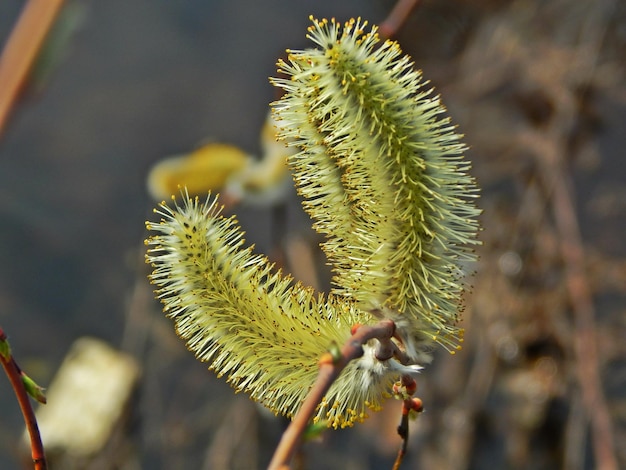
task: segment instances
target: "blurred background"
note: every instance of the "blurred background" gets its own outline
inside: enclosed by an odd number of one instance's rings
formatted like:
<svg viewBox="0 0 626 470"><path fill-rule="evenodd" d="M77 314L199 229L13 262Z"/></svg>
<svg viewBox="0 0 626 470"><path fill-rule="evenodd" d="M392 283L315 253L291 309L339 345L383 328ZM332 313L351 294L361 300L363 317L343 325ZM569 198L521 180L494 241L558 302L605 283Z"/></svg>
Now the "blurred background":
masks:
<svg viewBox="0 0 626 470"><path fill-rule="evenodd" d="M345 20L358 15L377 25L390 13L395 1L230 1L65 1L65 40L33 72L0 136L0 325L7 333L18 362L41 386L48 387L74 341L85 336L98 338L135 359L142 376L125 412L123 429L85 468L156 469L190 468L265 469L285 422L260 412L244 395L237 395L185 349L152 294L143 260L146 218L154 218L145 180L152 166L167 156L187 153L208 140L232 143L250 155L261 155L260 136L270 102L277 97L267 78L275 74L275 62L285 49L305 47L309 14ZM395 37L440 94L471 148L467 154L482 190L483 247L465 312L465 349L453 357L441 351L417 383L426 410L412 426L405 468L472 469L581 469L626 467L626 414L626 166L623 156L626 137L626 10L622 1L532 1L426 0L411 15ZM280 208L233 207L250 242L295 273L307 273L326 291L328 278L315 235L292 192ZM395 430L399 420L399 403L388 402L384 410L352 429L326 433L321 442L306 444L302 458L305 468L391 469L400 442ZM8 382L0 380L0 468L20 468L23 421ZM0 44L5 44L26 1L6 0L0 3ZM598 457L602 432L607 432L617 445Z"/></svg>

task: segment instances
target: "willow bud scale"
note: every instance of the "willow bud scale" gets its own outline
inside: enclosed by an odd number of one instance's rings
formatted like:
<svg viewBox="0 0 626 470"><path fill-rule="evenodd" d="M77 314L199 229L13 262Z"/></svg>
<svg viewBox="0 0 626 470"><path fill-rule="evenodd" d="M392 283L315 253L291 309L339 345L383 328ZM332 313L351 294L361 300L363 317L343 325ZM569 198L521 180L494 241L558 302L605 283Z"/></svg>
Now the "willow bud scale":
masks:
<svg viewBox="0 0 626 470"><path fill-rule="evenodd" d="M333 20L313 20L308 36L317 47L300 51L288 51L288 60L279 62L281 77L271 81L286 91L283 98L272 104L280 137L300 150L288 158L305 209L314 220L314 228L327 237L323 247L333 270L333 293L323 297L275 270L265 257L253 254L252 247L243 248L243 236L234 219L221 216L215 197L202 203L183 192L183 203L159 205L160 222L147 224L153 236L149 238L147 259L155 268L150 278L166 311L190 349L220 375L226 375L233 386L287 417L296 412L316 377L318 358L334 344L344 344L354 324L371 324L385 317L396 323L398 345L410 359L403 364L394 358L382 362L375 357L376 339L365 345L363 357L350 363L331 388L316 415L336 428L364 419L368 409L377 409L401 374L417 374L435 341L452 351L458 348L461 332L457 325L463 289L464 263L473 260L478 211L473 202L479 193L462 154L465 149L439 102L395 42L380 43L375 26L365 33L366 22L351 20L342 26Z"/></svg>

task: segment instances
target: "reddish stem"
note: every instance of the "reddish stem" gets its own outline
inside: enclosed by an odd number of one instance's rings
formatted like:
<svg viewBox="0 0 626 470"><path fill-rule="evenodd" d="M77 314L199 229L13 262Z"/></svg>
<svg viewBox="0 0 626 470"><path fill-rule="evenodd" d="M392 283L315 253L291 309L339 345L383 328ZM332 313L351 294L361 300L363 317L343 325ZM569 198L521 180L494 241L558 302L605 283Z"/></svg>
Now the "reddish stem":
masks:
<svg viewBox="0 0 626 470"><path fill-rule="evenodd" d="M409 15L418 4L420 0L398 0L390 13L384 21L379 26L379 33L382 38L387 39L391 38L396 35L399 30L406 21Z"/></svg>
<svg viewBox="0 0 626 470"><path fill-rule="evenodd" d="M31 444L31 454L34 467L35 470L43 470L47 469L47 464L41 439L35 415L27 392L22 381L21 371L12 355L7 359L0 353L0 361L16 395L30 438ZM0 341L6 341L6 335L0 327Z"/></svg>
<svg viewBox="0 0 626 470"><path fill-rule="evenodd" d="M63 3L63 0L29 0L23 10L21 15L12 32L0 57L0 135L4 128L11 110L27 77L33 63Z"/></svg>

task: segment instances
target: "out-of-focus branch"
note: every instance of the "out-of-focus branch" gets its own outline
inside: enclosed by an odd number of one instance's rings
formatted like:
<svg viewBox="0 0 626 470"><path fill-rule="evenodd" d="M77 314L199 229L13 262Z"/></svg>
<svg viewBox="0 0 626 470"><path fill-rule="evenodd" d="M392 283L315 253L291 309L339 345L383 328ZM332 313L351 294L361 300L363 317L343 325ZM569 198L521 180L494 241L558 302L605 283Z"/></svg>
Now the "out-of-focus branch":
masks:
<svg viewBox="0 0 626 470"><path fill-rule="evenodd" d="M578 379L582 392L582 397L591 425L593 445L597 468L601 470L617 470L618 466L614 450L612 426L607 404L602 390L595 325L595 312L588 280L585 271L585 258L579 226L572 198L572 191L560 161L554 161L550 167L553 193L552 202L553 212L561 243L561 255L565 265L566 284L574 315L575 340L574 345L577 358L577 369Z"/></svg>
<svg viewBox="0 0 626 470"><path fill-rule="evenodd" d="M297 414L284 433L269 465L268 470L286 470L290 468L290 463L305 431L320 402L330 387L349 362L363 356L363 344L372 339L378 339L381 346L380 350L382 354L392 356L395 351L394 344L391 339L395 331L395 323L390 320L384 320L373 326L358 326L353 329L353 334L342 347L340 353L336 356L331 353L323 355L319 363L319 374L314 384Z"/></svg>
<svg viewBox="0 0 626 470"><path fill-rule="evenodd" d="M47 463L35 415L29 399L29 394L33 396L39 401L45 403L45 397L42 392L43 389L39 388L33 381L22 372L13 357L4 331L0 327L0 361L16 395L20 408L22 412L31 443L31 454L34 467L35 470L47 470Z"/></svg>
<svg viewBox="0 0 626 470"><path fill-rule="evenodd" d="M406 21L408 17L415 7L419 4L420 0L398 0L392 10L384 21L379 26L379 33L381 37L386 39L391 38L396 35L399 30Z"/></svg>
<svg viewBox="0 0 626 470"><path fill-rule="evenodd" d="M27 77L33 63L63 3L63 0L29 0L23 10L0 57L0 136L5 126L14 104Z"/></svg>
<svg viewBox="0 0 626 470"><path fill-rule="evenodd" d="M618 466L615 452L611 419L602 387L595 322L595 311L589 282L585 270L585 256L580 228L573 199L573 190L565 166L565 137L571 128L575 109L571 99L561 93L559 102L560 106L558 116L548 130L542 133L531 133L523 139L528 145L537 154L545 186L551 191L551 207L560 241L560 250L565 269L565 281L574 319L574 350L576 357L576 373L582 396L582 402L591 427L592 443L597 468L601 470L617 470Z"/></svg>

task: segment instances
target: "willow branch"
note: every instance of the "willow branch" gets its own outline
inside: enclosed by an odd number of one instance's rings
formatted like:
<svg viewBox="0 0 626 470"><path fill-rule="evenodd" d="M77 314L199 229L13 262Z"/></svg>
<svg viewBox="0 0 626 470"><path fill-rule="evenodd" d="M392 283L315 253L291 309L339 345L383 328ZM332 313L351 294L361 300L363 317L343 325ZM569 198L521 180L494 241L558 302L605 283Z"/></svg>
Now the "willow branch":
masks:
<svg viewBox="0 0 626 470"><path fill-rule="evenodd" d="M551 166L553 190L553 211L560 240L561 255L565 264L566 284L574 315L575 336L574 345L577 358L578 379L582 392L582 398L591 424L593 449L596 459L597 468L603 470L617 470L618 467L614 449L611 419L601 384L597 342L595 334L595 312L588 280L585 273L585 258L579 226L572 198L572 191L559 159Z"/></svg>
<svg viewBox="0 0 626 470"><path fill-rule="evenodd" d="M363 356L363 345L372 339L378 339L380 343L380 359L390 358L389 354L393 355L395 351L391 339L395 331L395 323L390 320L384 320L373 326L358 326L350 337L342 347L339 355L328 357L324 355L320 361L318 377L297 414L284 433L271 461L268 470L285 470L290 468L290 463L296 450L300 444L302 436L322 399L328 390L349 362Z"/></svg>
<svg viewBox="0 0 626 470"><path fill-rule="evenodd" d="M573 191L570 180L564 167L564 151L563 137L568 129L572 127L570 116L574 115L571 104L566 100L560 119L564 124L559 125L555 124L545 136L532 133L525 137L524 141L540 155L541 175L545 182L546 187L552 190L551 206L560 242L559 248L565 271L565 283L573 313L574 331L574 351L576 358L576 373L582 396L582 402L591 427L591 440L597 468L601 470L617 470L618 466L615 452L611 419L602 386L596 334L595 315L592 294L585 270L585 256L580 228L573 200Z"/></svg>
<svg viewBox="0 0 626 470"><path fill-rule="evenodd" d="M420 0L398 0L392 10L384 21L379 26L379 33L382 38L389 39L396 35L399 30L404 24L412 11L419 4Z"/></svg>
<svg viewBox="0 0 626 470"><path fill-rule="evenodd" d="M14 104L27 77L33 63L63 3L63 0L29 0L23 10L0 57L0 134L2 133Z"/></svg>
<svg viewBox="0 0 626 470"><path fill-rule="evenodd" d="M413 378L406 375L402 377L401 384L404 393L401 393L404 397L402 409L402 413L400 425L398 426L397 431L402 441L402 443L393 466L391 470L399 470L407 451L409 435L409 417L412 411L413 412L419 413L423 411L423 404L421 399L412 397L417 388L417 384Z"/></svg>
<svg viewBox="0 0 626 470"><path fill-rule="evenodd" d="M44 450L36 419L24 382L23 374L10 352L6 335L0 327L0 341L2 344L2 353L0 353L0 361L16 395L18 403L22 412L27 430L30 436L32 461L35 470L43 470L47 469L47 463L45 457Z"/></svg>

